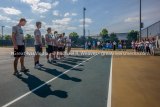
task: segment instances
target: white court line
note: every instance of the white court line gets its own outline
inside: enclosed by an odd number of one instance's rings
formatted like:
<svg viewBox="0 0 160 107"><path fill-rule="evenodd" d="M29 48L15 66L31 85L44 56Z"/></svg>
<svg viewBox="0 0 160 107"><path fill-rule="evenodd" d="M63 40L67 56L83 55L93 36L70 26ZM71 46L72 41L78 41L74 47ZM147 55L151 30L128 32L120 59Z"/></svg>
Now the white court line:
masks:
<svg viewBox="0 0 160 107"><path fill-rule="evenodd" d="M113 56L111 56L111 60L110 71L109 82L108 95L107 103L107 107L111 107L111 102L112 88L112 68Z"/></svg>
<svg viewBox="0 0 160 107"><path fill-rule="evenodd" d="M96 56L97 55L93 56L84 61L79 64L68 70L67 70L61 74L56 77L53 78L43 84L32 90L24 94L17 98L2 106L3 107L7 107L20 100L25 97L29 95L35 91L39 89L49 83L53 81L63 75L75 68L79 66L83 63L91 59Z"/></svg>
<svg viewBox="0 0 160 107"><path fill-rule="evenodd" d="M0 63L3 62L11 61L15 59L9 58L11 59L6 59L0 60Z"/></svg>

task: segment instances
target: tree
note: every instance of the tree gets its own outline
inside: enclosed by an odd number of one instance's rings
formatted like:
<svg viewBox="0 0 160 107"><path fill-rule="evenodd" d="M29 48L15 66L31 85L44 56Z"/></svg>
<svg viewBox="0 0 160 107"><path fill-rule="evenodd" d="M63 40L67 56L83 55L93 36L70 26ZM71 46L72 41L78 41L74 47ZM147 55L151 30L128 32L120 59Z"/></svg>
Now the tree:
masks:
<svg viewBox="0 0 160 107"><path fill-rule="evenodd" d="M135 31L133 30L128 33L127 38L129 41L133 41L134 39L134 41L138 40L138 31Z"/></svg>
<svg viewBox="0 0 160 107"><path fill-rule="evenodd" d="M10 35L6 35L4 36L5 40L11 40L11 36Z"/></svg>
<svg viewBox="0 0 160 107"><path fill-rule="evenodd" d="M93 41L93 38L89 36L87 39L87 41L91 41L89 42Z"/></svg>
<svg viewBox="0 0 160 107"><path fill-rule="evenodd" d="M117 35L115 33L111 33L110 36L110 41L118 41Z"/></svg>
<svg viewBox="0 0 160 107"><path fill-rule="evenodd" d="M29 35L31 34L26 34L25 38L26 40L33 39L33 36Z"/></svg>
<svg viewBox="0 0 160 107"><path fill-rule="evenodd" d="M105 41L109 38L108 34L108 30L106 28L102 29L102 31L100 33L101 38L102 36L103 41Z"/></svg>
<svg viewBox="0 0 160 107"><path fill-rule="evenodd" d="M69 34L69 35L71 39L74 44L78 44L78 40L79 36L76 32L73 32Z"/></svg>

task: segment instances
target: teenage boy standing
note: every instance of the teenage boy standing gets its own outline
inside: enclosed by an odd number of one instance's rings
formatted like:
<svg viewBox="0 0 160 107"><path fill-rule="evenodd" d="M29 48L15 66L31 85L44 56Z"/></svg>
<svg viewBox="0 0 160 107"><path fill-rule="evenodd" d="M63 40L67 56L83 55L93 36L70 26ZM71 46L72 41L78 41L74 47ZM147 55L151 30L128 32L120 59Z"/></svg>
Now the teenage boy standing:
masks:
<svg viewBox="0 0 160 107"><path fill-rule="evenodd" d="M21 27L24 26L25 26L26 22L27 22L26 19L22 18L21 18L18 25L12 27L12 38L14 49L14 58L15 56L14 63L14 75L19 76L23 75L19 72L18 72L17 68L18 64L18 60L20 59L21 67L21 72L28 72L29 70L30 69L26 69L24 65L25 49L25 44L24 35L23 31Z"/></svg>

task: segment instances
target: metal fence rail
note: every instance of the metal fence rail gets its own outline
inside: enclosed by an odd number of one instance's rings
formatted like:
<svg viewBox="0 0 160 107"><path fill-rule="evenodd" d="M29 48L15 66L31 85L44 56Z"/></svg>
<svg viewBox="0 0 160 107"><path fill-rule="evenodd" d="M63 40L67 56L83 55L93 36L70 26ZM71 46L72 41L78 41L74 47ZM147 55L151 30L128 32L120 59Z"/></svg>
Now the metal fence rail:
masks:
<svg viewBox="0 0 160 107"><path fill-rule="evenodd" d="M142 30L142 37L146 37L147 38L151 37L160 36L160 21L158 22L157 22L146 28Z"/></svg>

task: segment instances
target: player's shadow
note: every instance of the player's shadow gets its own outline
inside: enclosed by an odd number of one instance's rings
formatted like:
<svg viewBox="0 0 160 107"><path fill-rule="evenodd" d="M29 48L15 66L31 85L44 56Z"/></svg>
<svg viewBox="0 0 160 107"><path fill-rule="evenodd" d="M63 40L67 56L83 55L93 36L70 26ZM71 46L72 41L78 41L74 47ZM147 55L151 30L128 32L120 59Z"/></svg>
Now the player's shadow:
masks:
<svg viewBox="0 0 160 107"><path fill-rule="evenodd" d="M76 62L73 66L67 65L68 63L66 61L66 64L62 62L61 63L57 62L57 63L52 65L57 66L67 70L73 68L72 70L79 71L83 71L83 69L79 68L74 68L72 67L78 64ZM80 66L80 65L79 64L79 66ZM83 65L82 64L82 66L83 66Z"/></svg>
<svg viewBox="0 0 160 107"><path fill-rule="evenodd" d="M72 67L72 66L62 63L57 62L57 63L52 65L57 66L62 68L65 69L71 69Z"/></svg>
<svg viewBox="0 0 160 107"><path fill-rule="evenodd" d="M72 65L76 65L78 63L74 62L65 60L66 61L62 61L62 63L64 63Z"/></svg>
<svg viewBox="0 0 160 107"><path fill-rule="evenodd" d="M69 57L71 58L65 58L64 61L68 61L76 63L84 61L84 59L77 59L73 58Z"/></svg>
<svg viewBox="0 0 160 107"><path fill-rule="evenodd" d="M72 56L70 57L77 58L90 58L92 56Z"/></svg>
<svg viewBox="0 0 160 107"><path fill-rule="evenodd" d="M56 90L52 91L51 89L51 85L46 84L45 83L45 82L36 77L35 76L28 73L25 73L27 77L27 78L22 77L22 76L17 78L21 79L24 83L26 83L28 86L30 91L32 91L32 93L33 93L40 97L45 98L50 95L52 95L56 96L60 98L67 98L68 96L67 92L60 90ZM36 88L42 85L43 84L45 84L43 87L39 88L40 89L35 90Z"/></svg>
<svg viewBox="0 0 160 107"><path fill-rule="evenodd" d="M64 73L56 70L57 69L52 69L44 67L40 67L42 68L38 70L40 70L50 74L57 77L58 76L60 77L57 78L60 78L64 80L70 80L74 82L81 82L82 80L78 78L68 76L67 74L63 74L63 75L60 74ZM58 75L60 75L62 75L60 76Z"/></svg>

